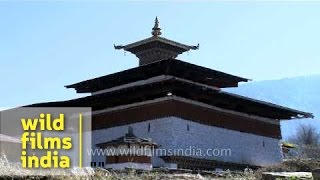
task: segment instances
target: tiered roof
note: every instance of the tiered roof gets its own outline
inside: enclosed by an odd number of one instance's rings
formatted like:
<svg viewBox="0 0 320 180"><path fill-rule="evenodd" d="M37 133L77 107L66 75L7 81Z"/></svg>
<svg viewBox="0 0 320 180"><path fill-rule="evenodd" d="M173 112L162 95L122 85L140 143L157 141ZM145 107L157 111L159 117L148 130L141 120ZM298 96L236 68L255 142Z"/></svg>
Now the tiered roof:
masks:
<svg viewBox="0 0 320 180"><path fill-rule="evenodd" d="M194 104L193 108L200 107L197 103L203 104L230 112L235 112L247 115L249 119L252 116L262 117L272 121L278 126L279 120L288 120L296 118L310 118L314 116L310 113L296 110L278 105L257 100L234 94L225 92L219 88L233 87L237 87L239 82L247 82L248 79L192 64L175 59L178 54L193 49L197 49L199 46L190 46L182 44L160 37L161 33L158 20L157 18L152 33L153 37L124 46L115 46L116 49L123 49L134 53L140 60L140 66L135 68L104 76L84 81L66 86L68 88L73 88L79 93L93 93L89 96L65 101L35 104L30 107L92 107L94 112L100 112L107 109L114 109L128 105L163 99L170 101L170 106L179 105L182 107L187 100L189 104ZM130 123L130 118L144 119L167 116L180 116L185 118L194 120L201 119L209 124L212 124L213 119L208 118L204 112L210 112L203 108L198 111L198 117L190 112L184 112L189 107L180 108L180 111L175 111L162 105L159 109L149 109L150 111L158 111L153 113L140 113L129 118L125 117L123 121L118 119L113 122L100 124L98 123L92 125L99 130L100 126L119 125L125 123ZM247 127L247 125L240 128L243 132L255 130L255 126ZM270 129L265 128L266 134L260 130L256 130L263 135L270 134ZM221 126L226 126L226 121L218 123ZM276 132L272 137L278 137L280 132ZM242 123L234 122L232 118L229 121L235 124ZM215 111L210 111L212 118ZM183 103L176 102L183 100ZM111 120L113 115L109 115Z"/></svg>
<svg viewBox="0 0 320 180"><path fill-rule="evenodd" d="M165 80L133 86L128 87L81 98L65 101L50 103L44 103L32 105L32 106L45 107L49 106L52 107L58 106L67 107L92 107L95 111L122 105L140 102L170 96L175 96L193 100L208 104L213 106L259 116L274 119L282 119L305 118L313 117L311 113L308 113L261 101L230 93L222 91L219 89L212 88L179 79L175 77L171 77Z"/></svg>

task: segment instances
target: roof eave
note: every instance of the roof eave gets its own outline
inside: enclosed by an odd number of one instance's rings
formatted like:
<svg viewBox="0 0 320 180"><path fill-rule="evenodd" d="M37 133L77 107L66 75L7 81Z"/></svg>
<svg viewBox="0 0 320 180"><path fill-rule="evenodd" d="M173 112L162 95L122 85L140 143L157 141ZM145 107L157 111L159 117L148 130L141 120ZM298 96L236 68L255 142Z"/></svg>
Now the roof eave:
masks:
<svg viewBox="0 0 320 180"><path fill-rule="evenodd" d="M190 49L194 50L199 49L199 44L196 46L191 46L176 42L162 37L153 37L155 36L148 38L140 41L125 45L125 46L120 45L118 46L114 45L114 48L120 50L118 49L123 49L127 51L129 51L133 48L149 43L155 41L159 41L161 42L169 45L178 47L186 51L190 50Z"/></svg>
<svg viewBox="0 0 320 180"><path fill-rule="evenodd" d="M280 109L291 112L292 113L296 115L289 117L291 118L283 119L279 119L282 120L286 120L301 119L310 118L314 118L314 115L311 113L301 111L279 105L268 102L255 99L243 96L236 94L231 93L223 91L220 91L220 93L221 93L237 97L242 98L242 99L254 102L265 105L275 108Z"/></svg>

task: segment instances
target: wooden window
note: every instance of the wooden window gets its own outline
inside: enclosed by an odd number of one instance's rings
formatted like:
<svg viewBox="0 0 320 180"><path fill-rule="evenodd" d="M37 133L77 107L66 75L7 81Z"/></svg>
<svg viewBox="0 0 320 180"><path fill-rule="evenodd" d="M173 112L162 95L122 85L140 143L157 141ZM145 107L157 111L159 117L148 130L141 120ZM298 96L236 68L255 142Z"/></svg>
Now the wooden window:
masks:
<svg viewBox="0 0 320 180"><path fill-rule="evenodd" d="M96 162L91 162L91 167L96 167Z"/></svg>
<svg viewBox="0 0 320 180"><path fill-rule="evenodd" d="M99 162L99 167L104 167L104 162Z"/></svg>

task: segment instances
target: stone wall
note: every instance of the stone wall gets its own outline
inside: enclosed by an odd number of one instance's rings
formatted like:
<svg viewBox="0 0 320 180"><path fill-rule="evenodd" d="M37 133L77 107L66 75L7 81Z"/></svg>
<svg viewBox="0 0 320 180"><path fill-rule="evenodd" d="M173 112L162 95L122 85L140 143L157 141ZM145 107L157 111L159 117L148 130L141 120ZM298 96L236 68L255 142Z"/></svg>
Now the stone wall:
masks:
<svg viewBox="0 0 320 180"><path fill-rule="evenodd" d="M181 152L188 156L235 163L256 165L261 166L276 164L282 161L282 155L278 139L272 138L220 128L206 125L190 121L175 117L166 117L137 123L129 124L133 129L134 134L140 137L147 138L152 138L154 142L160 145L158 153L162 152L161 156L164 155L162 149L166 150L167 155L173 155L172 153L176 153L175 155L181 155ZM117 138L124 135L128 130L129 125L119 126L106 129L92 131L92 143L95 144L106 142ZM154 156L152 159L154 166L166 166L163 160ZM105 157L93 157L93 161L105 161Z"/></svg>

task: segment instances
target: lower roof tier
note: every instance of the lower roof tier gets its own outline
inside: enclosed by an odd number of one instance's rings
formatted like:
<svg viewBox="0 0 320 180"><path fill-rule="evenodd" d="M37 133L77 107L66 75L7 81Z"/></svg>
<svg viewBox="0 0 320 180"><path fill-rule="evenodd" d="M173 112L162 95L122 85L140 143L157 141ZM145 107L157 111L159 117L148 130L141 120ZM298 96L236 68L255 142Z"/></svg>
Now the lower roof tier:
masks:
<svg viewBox="0 0 320 180"><path fill-rule="evenodd" d="M314 116L310 113L304 112L277 105L257 100L234 94L225 92L218 89L211 88L190 82L182 81L178 78L173 77L173 78L157 82L124 88L118 90L71 100L56 102L41 103L28 106L29 107L92 107L93 111L96 111L119 106L156 99L161 97L174 96L183 98L210 105L216 107L237 112L278 120L288 120L296 118L310 118Z"/></svg>

